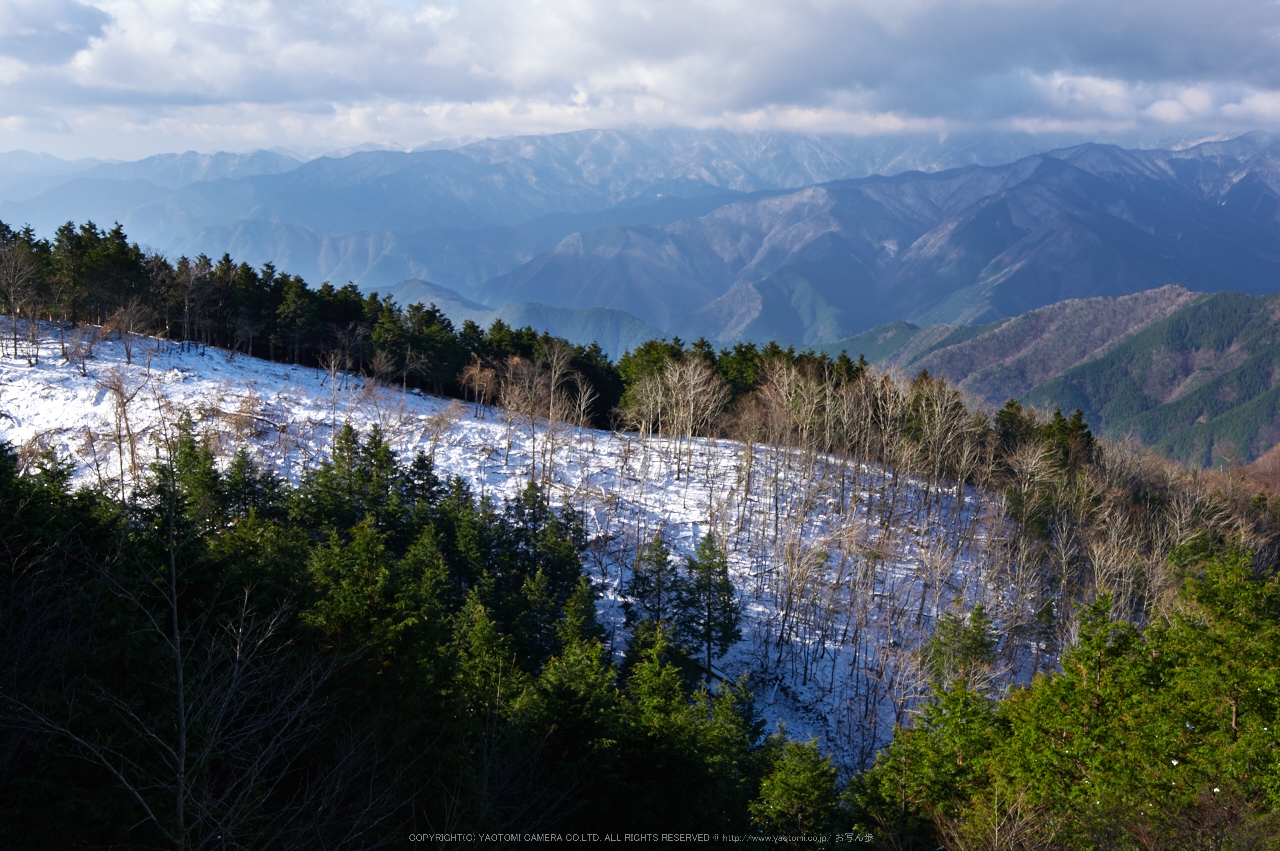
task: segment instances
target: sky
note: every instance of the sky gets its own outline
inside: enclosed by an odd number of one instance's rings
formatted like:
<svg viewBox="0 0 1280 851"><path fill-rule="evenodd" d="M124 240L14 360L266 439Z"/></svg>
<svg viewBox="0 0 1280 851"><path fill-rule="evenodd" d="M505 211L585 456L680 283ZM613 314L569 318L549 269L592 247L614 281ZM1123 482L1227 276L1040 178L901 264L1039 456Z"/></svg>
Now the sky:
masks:
<svg viewBox="0 0 1280 851"><path fill-rule="evenodd" d="M1175 137L1280 129L1280 0L701 0L84 0L0 0L0 150L27 149L67 157L138 158L156 153L284 147L310 153L373 141L393 141L409 147L435 141L636 125L845 133L1016 131L1104 134L1142 132Z"/></svg>

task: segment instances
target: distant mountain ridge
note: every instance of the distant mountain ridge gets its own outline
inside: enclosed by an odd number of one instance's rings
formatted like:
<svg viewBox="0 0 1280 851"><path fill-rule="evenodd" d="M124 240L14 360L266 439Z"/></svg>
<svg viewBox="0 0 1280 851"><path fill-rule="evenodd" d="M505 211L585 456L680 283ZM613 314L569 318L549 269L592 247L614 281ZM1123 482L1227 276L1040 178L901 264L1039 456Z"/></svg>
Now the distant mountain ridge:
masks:
<svg viewBox="0 0 1280 851"><path fill-rule="evenodd" d="M411 241L393 252L396 262L383 262L375 253L362 268L351 254L345 264L330 266L324 243L335 236L345 243L367 239L400 244L398 236L434 229L517 228L542 216L617 211L665 199L795 188L831 180L915 169L933 171L974 163L994 165L1053 146L1067 138L1015 133L977 136L910 134L875 137L631 128L422 146L412 151L386 150L387 144L362 145L305 162L282 150L237 154L160 155L133 163L66 162L21 152L0 155L0 219L18 225L29 223L46 235L65 221L121 222L136 240L172 253L221 255L235 241L241 257L258 264L277 260L278 227L291 229L295 248L313 247L310 257L293 256L324 279L353 280L370 289L396 283L391 270L412 269L450 287L468 288L477 271L487 276L509 271L529 259L513 246L485 242L496 266L484 260L458 262L438 253L439 240ZM112 203L111 181L154 183L154 189L136 185ZM607 225L652 223L616 216L578 229ZM105 183L63 188L78 177ZM466 272L455 279L440 277L454 265Z"/></svg>
<svg viewBox="0 0 1280 851"><path fill-rule="evenodd" d="M1177 151L1134 151L1092 144L1023 159L1006 165L842 181L733 202L702 217L657 228L624 226L573 235L519 268L483 283L472 295L492 305L532 300L568 307L600 305L628 311L672 333L720 341L789 338L806 345L823 344L896 319L919 324L986 323L1067 299L1132 293L1176 283L1204 293L1229 289L1258 294L1280 287L1280 143L1258 134Z"/></svg>
<svg viewBox="0 0 1280 851"><path fill-rule="evenodd" d="M425 281L410 279L402 282L388 291L396 302L403 305L418 303L436 305L458 328L468 319L487 329L496 319L516 328L530 327L583 345L598 344L604 353L616 361L621 355L663 335L661 330L637 319L629 313L603 308L561 308L535 303L521 303L493 309L467 299L454 291Z"/></svg>

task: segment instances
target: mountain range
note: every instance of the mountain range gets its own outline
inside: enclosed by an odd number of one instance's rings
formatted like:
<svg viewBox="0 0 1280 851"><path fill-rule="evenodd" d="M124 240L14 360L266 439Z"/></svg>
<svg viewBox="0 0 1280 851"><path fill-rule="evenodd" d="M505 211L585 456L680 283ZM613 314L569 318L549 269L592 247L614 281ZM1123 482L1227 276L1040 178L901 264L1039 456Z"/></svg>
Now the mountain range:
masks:
<svg viewBox="0 0 1280 851"><path fill-rule="evenodd" d="M660 227L618 226L574 234L519 268L484 282L470 294L488 305L534 300L566 307L595 305L624 310L673 333L716 341L789 339L806 346L832 342L896 319L921 324L976 324L1013 316L1065 299L1128 294L1176 283L1197 291L1272 292L1280 282L1280 144L1260 134L1178 151L1136 151L1091 144L1025 158L1010 164L832 182L790 192L738 199L706 215Z"/></svg>
<svg viewBox="0 0 1280 851"><path fill-rule="evenodd" d="M864 355L885 364L943 375L991 405L1013 396L1043 407L1081 408L1093 426L1111 435L1130 434L1198 463L1229 453L1255 458L1280 438L1271 385L1273 306L1270 294L1280 292L1280 137L1256 132L1235 138L1137 149L1093 142L1043 149L1054 140L1031 136L854 138L797 134L632 129L501 139L409 150L373 144L310 159L285 151L162 155L131 163L68 161L26 152L0 153L0 220L47 233L63 221L121 222L132 239L172 255L230 254L239 261L273 264L314 282L351 280L407 303L433 301L456 321L525 323L580 342L597 342L613 357L655 336L782 343Z"/></svg>
<svg viewBox="0 0 1280 851"><path fill-rule="evenodd" d="M575 231L620 224L664 225L712 208L644 210L653 201L801 187L827 181L915 170L934 171L971 164L996 165L1071 139L1019 133L980 136L911 134L870 137L635 128L484 140L462 145L427 145L409 152L395 145L365 145L311 159L278 149L247 154L165 154L130 163L68 161L19 151L0 155L0 219L15 224L29 223L46 236L65 221L121 222L134 239L166 253L219 256L226 250L256 265L288 256L290 268L312 280L355 281L366 289L382 288L414 276L462 291L496 274L512 270Z"/></svg>

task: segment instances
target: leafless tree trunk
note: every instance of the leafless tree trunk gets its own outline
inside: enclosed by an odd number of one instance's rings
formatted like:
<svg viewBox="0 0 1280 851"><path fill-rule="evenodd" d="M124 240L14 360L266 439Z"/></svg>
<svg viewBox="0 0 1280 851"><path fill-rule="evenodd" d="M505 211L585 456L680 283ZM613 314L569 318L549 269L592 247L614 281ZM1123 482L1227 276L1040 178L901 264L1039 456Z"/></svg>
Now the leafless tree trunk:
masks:
<svg viewBox="0 0 1280 851"><path fill-rule="evenodd" d="M136 335L149 334L154 320L154 314L150 307L144 303L138 297L134 297L124 306L117 311L111 321L114 328L117 332L125 350L127 365L132 363L133 343Z"/></svg>
<svg viewBox="0 0 1280 851"><path fill-rule="evenodd" d="M669 360L660 376L664 389L663 397L668 407L667 419L677 438L676 463L676 479L680 480L682 472L681 450L684 449L684 476L691 473L693 444L695 436L706 434L727 405L730 397L728 388L713 369L699 358Z"/></svg>
<svg viewBox="0 0 1280 851"><path fill-rule="evenodd" d="M126 497L125 461L127 452L130 467L136 484L138 476L138 467L136 449L136 438L129 416L131 405L150 379L149 369L139 378L131 377L126 370L117 367L110 370L99 380L100 385L111 393L116 443L119 455L120 482L119 487L121 501Z"/></svg>
<svg viewBox="0 0 1280 851"><path fill-rule="evenodd" d="M497 375L496 371L483 365L475 354L459 376L463 386L472 392L475 405L474 415L478 418L482 418L484 406L488 405L497 386Z"/></svg>
<svg viewBox="0 0 1280 851"><path fill-rule="evenodd" d="M529 474L531 482L536 480L537 440L537 425L542 412L547 409L547 372L536 363L513 355L508 360L503 371L501 391L501 403L513 420L524 425L529 435L530 469ZM508 453L510 444L508 440Z"/></svg>
<svg viewBox="0 0 1280 851"><path fill-rule="evenodd" d="M25 242L15 240L6 246L0 247L0 289L8 304L12 321L12 334L13 354L15 359L19 358L18 343L19 337L18 333L19 319L23 312L30 312L36 297L36 284L38 276L38 270L30 249ZM33 332L35 326L31 324Z"/></svg>

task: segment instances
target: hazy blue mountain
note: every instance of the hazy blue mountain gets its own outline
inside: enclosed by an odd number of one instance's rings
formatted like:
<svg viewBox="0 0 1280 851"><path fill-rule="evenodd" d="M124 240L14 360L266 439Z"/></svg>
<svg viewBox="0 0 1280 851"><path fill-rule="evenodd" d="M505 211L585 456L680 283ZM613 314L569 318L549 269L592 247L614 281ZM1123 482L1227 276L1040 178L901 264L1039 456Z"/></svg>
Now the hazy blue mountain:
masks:
<svg viewBox="0 0 1280 851"><path fill-rule="evenodd" d="M474 228L428 228L409 233L365 231L328 235L281 222L250 220L205 229L166 244L166 251L175 256L205 253L215 257L225 253L256 266L270 262L312 281L356 282L363 290L384 289L408 278L428 280L468 294L481 282L509 271L550 248L570 234L620 222L662 225L708 213L736 196L730 193L688 198L669 196L653 201L585 213L552 213L515 226Z"/></svg>
<svg viewBox="0 0 1280 851"><path fill-rule="evenodd" d="M51 157L14 152L0 157L0 199L5 220L28 221L46 231L49 222L119 219L139 241L153 245L179 245L198 253L216 254L218 241L245 221L262 221L298 227L323 237L359 232L413 233L429 228L477 228L519 225L551 213L585 213L668 199L806 186L835 179L918 170L933 171L972 163L995 165L1069 139L1021 134L971 136L916 134L869 137L634 128L422 146L414 151L386 150L384 144L358 145L302 164L290 151L163 155L131 163L64 162ZM167 196L141 202L126 190L114 204L80 201L76 195L57 188L90 168L94 179L142 180L174 190ZM408 258L404 268L434 269L442 263L428 252ZM624 217L600 224L654 224Z"/></svg>
<svg viewBox="0 0 1280 851"><path fill-rule="evenodd" d="M571 308L620 309L669 332L724 340L787 337L803 344L827 343L897 319L920 325L988 322L1064 299L1128 293L1178 282L1196 290L1269 291L1280 281L1280 148L1267 133L1152 151L1091 144L1024 156L1062 139L1013 134L978 137L911 135L871 138L715 131L629 129L488 140L424 150L365 150L301 162L285 152L164 155L133 163L90 163L79 171L34 155L10 156L13 171L66 182L32 197L0 202L0 219L47 233L66 220L120 221L133 239L173 254L230 254L256 264L271 261L313 280L355 281L365 289L385 288L407 278L429 279L492 307L528 302Z"/></svg>
<svg viewBox="0 0 1280 851"><path fill-rule="evenodd" d="M497 318L514 327L520 328L530 326L582 345L598 343L604 352L614 359L645 342L665 336L660 330L625 312L598 307L577 309L556 307L537 303L518 303L495 310L470 300L453 290L423 280L411 279L401 282L387 291L400 304L407 305L415 303L434 304L457 326L469 319L486 328Z"/></svg>
<svg viewBox="0 0 1280 851"><path fill-rule="evenodd" d="M80 223L91 221L108 228L115 222L128 221L121 211L130 207L142 206L170 194L168 189L144 180L111 180L76 177L49 190L32 199L0 203L0 220L13 226L31 225L39 234L51 237L58 226L68 221ZM126 227L126 232L132 240L145 244L150 242ZM66 211L72 208L76 210L76 216L67 216Z"/></svg>
<svg viewBox="0 0 1280 851"><path fill-rule="evenodd" d="M64 160L45 153L34 153L22 150L0 153L0 202L31 198L67 181L103 162L96 159Z"/></svg>
<svg viewBox="0 0 1280 851"><path fill-rule="evenodd" d="M246 154L219 153L201 154L191 151L181 154L162 154L131 162L108 162L92 159L66 161L49 155L17 151L0 154L0 201L25 201L47 193L53 194L36 202L36 208L42 210L54 207L47 215L64 220L84 221L86 216L76 214L76 196L55 190L76 179L85 178L102 181L143 181L171 190L199 181L240 178L261 174L281 173L302 165L302 160L276 152L262 150ZM126 191L113 209L112 219L120 219L139 202Z"/></svg>
<svg viewBox="0 0 1280 851"><path fill-rule="evenodd" d="M53 174L70 174L83 171L105 161L93 159L64 160L46 153L38 153L21 150L15 150L0 153L0 176L7 178L22 176L35 176Z"/></svg>
<svg viewBox="0 0 1280 851"><path fill-rule="evenodd" d="M143 180L170 189L178 189L193 182L241 178L266 174L280 174L297 168L303 164L302 160L271 151L259 150L245 154L224 153L202 154L192 151L181 154L167 154L157 155L133 162L98 164L84 171L81 176L94 179Z"/></svg>
<svg viewBox="0 0 1280 851"><path fill-rule="evenodd" d="M620 227L573 235L518 269L482 284L475 295L490 304L534 300L569 307L600 305L626 310L666 330L717 340L789 338L808 344L830 342L897 319L917 324L981 324L1067 299L1127 294L1177 283L1198 291L1270 292L1280 286L1280 145L1260 134L1232 143L1213 143L1180 151L1133 151L1093 144L1031 157L1006 165L835 182L790 193L737 200L705 216L658 228Z"/></svg>

